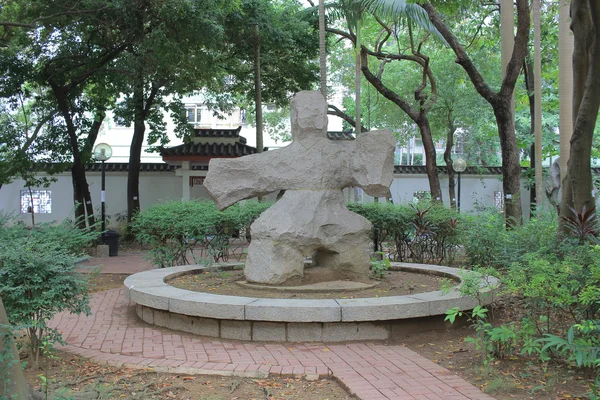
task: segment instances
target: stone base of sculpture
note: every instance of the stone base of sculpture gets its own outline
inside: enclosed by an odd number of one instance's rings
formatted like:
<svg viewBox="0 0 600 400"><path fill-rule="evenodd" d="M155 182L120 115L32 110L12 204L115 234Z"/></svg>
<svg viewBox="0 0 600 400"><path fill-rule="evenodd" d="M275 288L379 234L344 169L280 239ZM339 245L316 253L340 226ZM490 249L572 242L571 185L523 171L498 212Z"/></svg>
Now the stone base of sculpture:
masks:
<svg viewBox="0 0 600 400"><path fill-rule="evenodd" d="M251 226L252 238L244 271L247 281L265 284L280 284L293 277L302 277L304 273L304 261L306 257L312 257L314 266L330 267L334 272L335 279L348 279L356 281L368 281L371 224L366 218L347 210L341 190L288 190L279 201L261 215Z"/></svg>

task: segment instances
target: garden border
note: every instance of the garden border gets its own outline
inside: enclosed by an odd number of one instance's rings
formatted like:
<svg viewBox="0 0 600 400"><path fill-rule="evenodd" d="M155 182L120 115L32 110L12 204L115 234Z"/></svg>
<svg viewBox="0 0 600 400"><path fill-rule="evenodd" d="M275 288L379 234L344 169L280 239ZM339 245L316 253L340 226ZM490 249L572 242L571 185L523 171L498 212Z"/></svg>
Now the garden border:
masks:
<svg viewBox="0 0 600 400"><path fill-rule="evenodd" d="M132 275L125 280L129 299L137 303L136 312L141 319L151 324L200 335L230 339L261 341L326 341L335 342L353 340L385 340L412 331L446 327L443 317L448 309L456 307L463 311L472 309L480 303L476 298L469 296L463 297L455 287L447 293L440 291L406 295L371 298L339 299L274 299L232 296L190 291L170 286L166 281L209 267L197 265L190 265L145 271ZM421 272L448 277L462 281L471 271L436 265L391 262L391 269L415 272ZM481 302L488 304L494 300L498 280L492 276L481 279ZM240 263L221 263L214 266L230 268L241 265Z"/></svg>

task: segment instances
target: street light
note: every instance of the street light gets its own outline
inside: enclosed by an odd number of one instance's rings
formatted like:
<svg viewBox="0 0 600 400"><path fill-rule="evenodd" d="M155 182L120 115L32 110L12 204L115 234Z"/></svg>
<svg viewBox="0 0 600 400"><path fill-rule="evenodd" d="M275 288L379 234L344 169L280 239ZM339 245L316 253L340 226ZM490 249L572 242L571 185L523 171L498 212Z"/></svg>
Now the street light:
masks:
<svg viewBox="0 0 600 400"><path fill-rule="evenodd" d="M457 172L458 176L458 194L457 209L459 213L460 211L461 195L461 173L465 171L467 166L466 162L463 158L459 157L453 161L453 162L452 166L454 171Z"/></svg>
<svg viewBox="0 0 600 400"><path fill-rule="evenodd" d="M105 221L105 162L111 158L112 154L112 150L111 146L105 143L100 143L95 146L93 152L95 159L102 161L101 172L101 219L102 223L101 227L102 235L102 242L104 245Z"/></svg>

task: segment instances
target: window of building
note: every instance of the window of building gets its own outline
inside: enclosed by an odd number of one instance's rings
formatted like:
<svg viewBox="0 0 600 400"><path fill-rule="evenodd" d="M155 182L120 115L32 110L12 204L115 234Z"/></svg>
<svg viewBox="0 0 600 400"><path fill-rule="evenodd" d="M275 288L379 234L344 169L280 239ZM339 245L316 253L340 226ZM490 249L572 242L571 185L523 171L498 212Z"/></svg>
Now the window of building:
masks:
<svg viewBox="0 0 600 400"><path fill-rule="evenodd" d="M504 193L501 191L494 191L494 206L499 209L502 210L504 205Z"/></svg>
<svg viewBox="0 0 600 400"><path fill-rule="evenodd" d="M428 191L417 191L413 193L413 199L417 201L431 199L431 193Z"/></svg>
<svg viewBox="0 0 600 400"><path fill-rule="evenodd" d="M21 213L31 213L32 211L37 214L44 213L51 213L51 208L52 204L51 197L51 190L31 190L31 192L28 190L21 190L20 195L20 201Z"/></svg>
<svg viewBox="0 0 600 400"><path fill-rule="evenodd" d="M188 123L191 123L195 124L200 123L201 119L201 107L197 106L187 106L186 109L186 116Z"/></svg>

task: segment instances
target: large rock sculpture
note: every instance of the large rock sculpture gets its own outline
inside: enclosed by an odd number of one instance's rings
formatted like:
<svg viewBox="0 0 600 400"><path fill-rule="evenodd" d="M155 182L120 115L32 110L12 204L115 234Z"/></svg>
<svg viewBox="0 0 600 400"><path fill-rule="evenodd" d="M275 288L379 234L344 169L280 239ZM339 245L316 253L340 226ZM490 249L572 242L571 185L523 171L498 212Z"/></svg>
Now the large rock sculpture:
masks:
<svg viewBox="0 0 600 400"><path fill-rule="evenodd" d="M251 225L252 238L244 271L247 281L269 284L282 283L294 276L303 276L305 256L313 256L313 264L333 268L337 279L365 280L368 274L370 255L370 221L348 210L345 205L342 189L346 187L361 187L369 196L386 197L393 178L393 167L395 140L389 131L368 132L352 141L332 141L327 138L327 105L321 93L305 91L295 94L291 106L291 125L293 142L284 148L235 159L211 159L204 184L219 209L223 209L243 199L266 195L275 191L286 190L282 197Z"/></svg>

